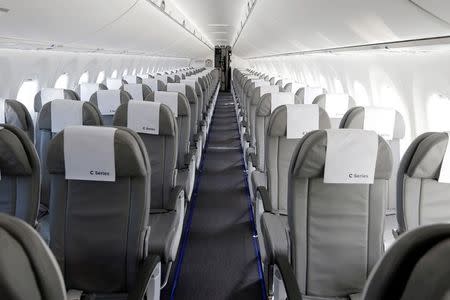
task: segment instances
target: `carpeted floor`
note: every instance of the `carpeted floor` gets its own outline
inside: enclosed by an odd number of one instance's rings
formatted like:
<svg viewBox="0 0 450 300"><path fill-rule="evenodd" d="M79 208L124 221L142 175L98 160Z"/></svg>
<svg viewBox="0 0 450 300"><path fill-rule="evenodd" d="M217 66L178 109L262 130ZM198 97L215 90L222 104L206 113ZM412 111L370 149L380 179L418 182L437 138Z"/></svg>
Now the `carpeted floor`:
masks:
<svg viewBox="0 0 450 300"><path fill-rule="evenodd" d="M210 130L209 140L205 154L204 166L199 183L198 192L193 207L192 220L183 253L178 278L173 289L173 299L219 300L224 299L262 299L262 284L258 275L258 262L252 238L252 227L248 205L246 186L244 181L242 159L238 130L231 93L220 93L218 99Z"/></svg>

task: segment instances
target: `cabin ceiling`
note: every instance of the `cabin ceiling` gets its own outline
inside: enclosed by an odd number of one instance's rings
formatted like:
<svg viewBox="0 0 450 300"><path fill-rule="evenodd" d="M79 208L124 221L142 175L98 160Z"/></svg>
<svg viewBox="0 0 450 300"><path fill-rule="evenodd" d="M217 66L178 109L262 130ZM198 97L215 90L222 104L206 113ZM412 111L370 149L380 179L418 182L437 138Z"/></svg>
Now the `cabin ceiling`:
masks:
<svg viewBox="0 0 450 300"><path fill-rule="evenodd" d="M234 48L233 53L241 57L246 58L312 50L324 49L355 45L361 45L412 39L450 35L450 25L442 18L435 16L430 12L408 0L343 0L339 1L325 0L283 0L279 1L267 0L258 0L255 7ZM440 2L440 9L450 11L450 1L434 0Z"/></svg>

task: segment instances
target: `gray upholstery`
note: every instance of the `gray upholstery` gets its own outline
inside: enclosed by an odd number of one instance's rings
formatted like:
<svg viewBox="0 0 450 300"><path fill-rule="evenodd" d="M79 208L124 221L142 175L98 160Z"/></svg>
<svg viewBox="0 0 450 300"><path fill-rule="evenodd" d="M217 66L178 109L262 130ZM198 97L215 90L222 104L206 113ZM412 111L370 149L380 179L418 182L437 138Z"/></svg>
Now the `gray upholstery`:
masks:
<svg viewBox="0 0 450 300"><path fill-rule="evenodd" d="M79 95L81 101L87 101L90 99L83 100L85 99L82 99L81 86L83 84L79 84L76 88L75 93L76 91L77 95ZM108 89L106 85L102 83L97 83L99 84L95 84L98 86L98 90L106 90Z"/></svg>
<svg viewBox="0 0 450 300"><path fill-rule="evenodd" d="M16 300L42 299L51 300L63 300L67 299L63 277L56 261L50 250L33 228L24 222L16 218L0 213L0 236L2 251L0 251L0 275L1 299Z"/></svg>
<svg viewBox="0 0 450 300"><path fill-rule="evenodd" d="M364 288L363 299L368 300L388 299L397 300L413 300L430 299L443 300L448 299L450 292L450 288L448 280L450 261L449 251L450 251L450 224L435 224L418 228L401 236L391 247L375 267L372 271L370 276Z"/></svg>
<svg viewBox="0 0 450 300"><path fill-rule="evenodd" d="M325 109L326 105L327 98L327 94L323 94L316 97L313 102L314 104L318 104L320 106ZM342 118L334 118L330 117L331 124L332 128L338 128ZM353 97L349 96L349 98L347 110L355 106L356 104L355 99L354 101ZM300 89L299 92L301 91Z"/></svg>
<svg viewBox="0 0 450 300"><path fill-rule="evenodd" d="M120 104L126 103L127 102L131 100L131 96L128 92L121 90L120 93ZM101 115L103 123L106 126L111 126L113 122L113 115ZM98 108L97 95L97 93L94 93L91 97L90 101L88 101L94 105L94 106Z"/></svg>
<svg viewBox="0 0 450 300"><path fill-rule="evenodd" d="M388 192L388 197L386 207L388 211L393 211L396 207L396 202L397 196L396 192L397 178L397 171L399 166L400 160L400 140L404 138L405 134L405 123L403 117L397 110L395 116L394 132L392 140L387 140L391 148L393 156L393 173L389 181ZM365 112L364 107L359 107L350 108L342 119L340 123L340 128L348 128L363 129L364 125Z"/></svg>
<svg viewBox="0 0 450 300"><path fill-rule="evenodd" d="M25 105L18 101L10 99L5 99L5 124L12 125L21 129L27 134L31 141L34 141L34 126L33 121L28 110Z"/></svg>
<svg viewBox="0 0 450 300"><path fill-rule="evenodd" d="M150 159L151 171L151 196L150 225L152 229L151 240L149 251L153 254L159 255L165 262L174 261L181 235L181 225L183 221L184 210L179 209L178 197L176 183L177 172L176 167L178 151L178 128L175 117L168 106L161 104L159 115L159 134L155 135L143 134L139 133L144 145ZM127 127L128 123L128 104L124 103L118 108L114 117L114 126L120 126Z"/></svg>
<svg viewBox="0 0 450 300"><path fill-rule="evenodd" d="M1 173L0 188L0 212L5 213L20 218L32 226L36 226L37 215L39 206L40 192L40 168L38 156L32 142L24 131L11 125L1 125L0 130L0 169Z"/></svg>
<svg viewBox="0 0 450 300"><path fill-rule="evenodd" d="M404 232L423 225L450 221L450 185L446 183L442 183L438 182L442 162L444 157L448 142L448 133L425 133L414 140L405 153L401 161L398 173L397 186L397 217L400 233Z"/></svg>
<svg viewBox="0 0 450 300"><path fill-rule="evenodd" d="M81 290L86 294L95 294L99 298L104 294L125 294L132 291L138 278L139 269L147 255L149 232L150 184L150 163L144 144L137 134L126 128L117 128L114 134L115 182L79 180L65 180L65 171L64 146L65 130L61 131L51 140L48 151L47 165L51 178L51 199L50 203L51 219L51 237L50 246L63 273L67 289Z"/></svg>
<svg viewBox="0 0 450 300"><path fill-rule="evenodd" d="M143 99L136 99L139 100L143 100L152 92L151 88L147 85L145 84L139 83L137 83L141 85L142 89L142 91ZM126 91L126 84L124 84L119 90ZM131 100L133 99L131 94L130 93L131 98L129 99Z"/></svg>
<svg viewBox="0 0 450 300"><path fill-rule="evenodd" d="M36 124L36 147L41 163L41 205L40 212L41 216L48 212L50 195L50 180L47 165L47 156L50 140L54 137L55 133L52 133L51 123L52 125L51 102L47 102L42 109L38 116ZM103 124L100 114L95 106L88 102L84 102L82 115L83 121L83 125L99 126Z"/></svg>
<svg viewBox="0 0 450 300"><path fill-rule="evenodd" d="M327 184L323 182L323 176L327 145L327 133L323 129L308 134L298 143L291 160L288 179L288 218L291 254L290 258L301 292L306 295L333 299L360 293L371 270L382 255L384 246L383 241L384 213L388 182L392 171L392 155L389 145L379 136L374 184Z"/></svg>
<svg viewBox="0 0 450 300"><path fill-rule="evenodd" d="M44 104L48 102L57 99L42 99L41 95L43 91L39 91L35 96L34 101L34 110L37 114L41 110L43 105L42 104L44 101ZM62 99L75 100L80 100L80 99L77 93L73 91L68 89L64 89L63 92L64 98Z"/></svg>

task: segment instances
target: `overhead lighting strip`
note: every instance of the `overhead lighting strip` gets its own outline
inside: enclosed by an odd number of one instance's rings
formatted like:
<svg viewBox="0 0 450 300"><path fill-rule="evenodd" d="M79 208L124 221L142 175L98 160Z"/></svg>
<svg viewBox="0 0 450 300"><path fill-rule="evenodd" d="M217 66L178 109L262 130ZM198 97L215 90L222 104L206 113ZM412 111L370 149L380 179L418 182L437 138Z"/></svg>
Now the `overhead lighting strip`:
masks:
<svg viewBox="0 0 450 300"><path fill-rule="evenodd" d="M235 35L235 36L232 47L234 48L239 38L249 19L255 7L258 0L248 0L244 10L244 13L240 23L239 26L237 26L238 29Z"/></svg>

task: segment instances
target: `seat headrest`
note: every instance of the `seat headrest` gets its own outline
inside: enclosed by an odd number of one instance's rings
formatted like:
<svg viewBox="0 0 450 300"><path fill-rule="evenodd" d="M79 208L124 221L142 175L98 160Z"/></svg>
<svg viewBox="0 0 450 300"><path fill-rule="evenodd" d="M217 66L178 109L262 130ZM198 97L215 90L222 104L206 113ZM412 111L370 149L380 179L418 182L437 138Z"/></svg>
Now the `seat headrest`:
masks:
<svg viewBox="0 0 450 300"><path fill-rule="evenodd" d="M175 118L172 112L168 106L161 104L159 107L159 134L157 135L164 136L176 136L177 127ZM128 125L128 102L119 106L114 117L113 122L114 126L118 126L127 127Z"/></svg>
<svg viewBox="0 0 450 300"><path fill-rule="evenodd" d="M420 141L419 141L411 158L406 166L406 173L409 177L427 179L439 179L442 163L446 152L448 141L448 134L443 132L438 133L431 133Z"/></svg>
<svg viewBox="0 0 450 300"><path fill-rule="evenodd" d="M190 115L190 109L189 102L185 95L181 93L178 93L177 113L177 116L186 116ZM155 102L155 92L151 92L146 98L145 101L150 101ZM162 91L158 93L165 93ZM168 92L166 93L170 93L172 92Z"/></svg>
<svg viewBox="0 0 450 300"><path fill-rule="evenodd" d="M2 250L0 254L0 275L0 286L6 287L12 284L15 286L11 289L7 288L2 289L2 298L7 299L21 300L28 299L31 295L34 299L63 300L67 299L65 286L63 277L58 264L51 251L39 235L36 230L21 220L17 218L0 213L0 239L2 242Z"/></svg>
<svg viewBox="0 0 450 300"><path fill-rule="evenodd" d="M348 110L356 105L354 99L350 95L344 94L337 94L329 93L327 94L323 94L316 97L312 103L317 104L326 110L331 118L342 118Z"/></svg>
<svg viewBox="0 0 450 300"><path fill-rule="evenodd" d="M167 88L165 83L163 81L153 78L144 78L142 83L150 87L151 91L155 92L156 91L166 91Z"/></svg>
<svg viewBox="0 0 450 300"><path fill-rule="evenodd" d="M256 111L256 116L259 117L265 117L270 116L273 110L272 107L272 103L273 93L267 93L269 94L264 94L261 98L260 102L258 104ZM300 104L300 100L298 96L294 95L294 103L296 104ZM284 94L286 93L281 93Z"/></svg>
<svg viewBox="0 0 450 300"><path fill-rule="evenodd" d="M290 172L294 177L301 178L318 178L323 177L326 158L327 146L327 130L318 130L309 133L300 141L295 150L291 161ZM393 160L390 146L388 144L384 139L378 136L378 151L375 169L375 179L389 179L391 175L393 166Z"/></svg>
<svg viewBox="0 0 450 300"><path fill-rule="evenodd" d="M127 76L123 76L123 80L125 84L141 84L142 82L142 78L138 76L132 75L125 75Z"/></svg>
<svg viewBox="0 0 450 300"><path fill-rule="evenodd" d="M129 129L120 127L122 128L116 128L114 135L114 150L115 172L115 177L120 177L147 176L147 163L145 148L141 139L136 133ZM66 128L55 136L50 142L48 148L47 163L49 174L65 174L64 134L68 129ZM105 127L94 127L86 126L87 130L110 129Z"/></svg>
<svg viewBox="0 0 450 300"><path fill-rule="evenodd" d="M125 83L122 79L116 78L107 78L106 81L106 85L109 90L116 90L120 89L123 84Z"/></svg>
<svg viewBox="0 0 450 300"><path fill-rule="evenodd" d="M272 137L279 136L287 136L287 105L283 105L276 108L274 112L270 116L267 131L267 135ZM325 110L319 107L319 128L326 129L331 127L330 120ZM300 105L302 104L297 104Z"/></svg>
<svg viewBox="0 0 450 300"><path fill-rule="evenodd" d="M128 92L121 90L99 90L92 95L90 101L94 106L98 108L101 114L106 115L108 114L113 115L118 106L131 100L131 96ZM107 103L99 103L99 96L102 99L108 99Z"/></svg>
<svg viewBox="0 0 450 300"><path fill-rule="evenodd" d="M32 143L23 131L10 125L1 125L0 130L0 171L2 176L6 175L13 176L28 176L33 174L33 167L36 167L37 162L32 160L37 158L30 153L30 150Z"/></svg>
<svg viewBox="0 0 450 300"><path fill-rule="evenodd" d="M49 88L45 88L43 89L37 93L34 99L34 110L35 112L39 112L46 103L56 99L57 99L80 100L79 96L73 91L72 90L64 89Z"/></svg>
<svg viewBox="0 0 450 300"><path fill-rule="evenodd" d="M82 102L82 119L83 125L87 125L96 126L102 125L102 120L98 110L92 103L88 102ZM39 115L36 126L38 130L46 130L51 131L52 127L52 101L44 105ZM69 108L70 103L67 103ZM71 102L68 99L67 102ZM63 104L63 102L60 103Z"/></svg>
<svg viewBox="0 0 450 300"><path fill-rule="evenodd" d="M358 106L349 109L346 113L342 119L340 124L340 128L356 128L363 129L364 126L365 112L366 107ZM395 118L393 134L393 139L403 139L405 136L405 122L403 116L397 111L395 111Z"/></svg>
<svg viewBox="0 0 450 300"><path fill-rule="evenodd" d="M120 89L127 92L131 97L132 101L133 100L143 101L148 95L152 90L148 85L140 83L125 83L127 84L123 84L123 85Z"/></svg>
<svg viewBox="0 0 450 300"><path fill-rule="evenodd" d="M79 93L81 102L82 101L89 101L91 96L97 91L100 90L105 90L109 89L104 84L98 83L81 83L77 88L77 92Z"/></svg>

